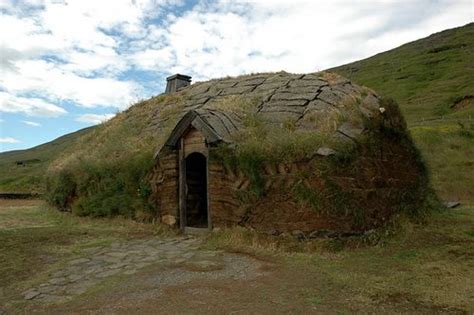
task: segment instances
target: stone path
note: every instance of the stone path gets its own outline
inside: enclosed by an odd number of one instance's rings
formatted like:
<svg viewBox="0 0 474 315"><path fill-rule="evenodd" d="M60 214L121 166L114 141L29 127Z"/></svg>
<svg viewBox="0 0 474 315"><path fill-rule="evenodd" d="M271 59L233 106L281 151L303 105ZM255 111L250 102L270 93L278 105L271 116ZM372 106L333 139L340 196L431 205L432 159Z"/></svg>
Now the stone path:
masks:
<svg viewBox="0 0 474 315"><path fill-rule="evenodd" d="M23 297L27 300L32 300L46 303L67 301L74 296L81 294L109 277L116 275L130 275L147 266L158 263L174 265L186 265L190 268L204 271L219 268L219 263L212 257L218 256L218 252L199 250L200 240L193 237L182 237L170 239L135 240L114 243L110 246L88 248L83 251L83 257L68 261L64 267L51 273L48 281L23 292Z"/></svg>

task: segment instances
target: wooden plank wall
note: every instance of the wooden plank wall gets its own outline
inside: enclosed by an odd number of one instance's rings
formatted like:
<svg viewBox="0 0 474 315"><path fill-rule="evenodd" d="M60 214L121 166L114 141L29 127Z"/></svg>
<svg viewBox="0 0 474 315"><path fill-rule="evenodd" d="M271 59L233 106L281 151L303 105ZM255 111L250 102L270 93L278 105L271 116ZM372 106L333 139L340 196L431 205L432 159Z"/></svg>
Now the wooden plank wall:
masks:
<svg viewBox="0 0 474 315"><path fill-rule="evenodd" d="M166 215L171 215L178 219L179 208L178 201L178 164L177 151L174 151L160 158L159 162L163 178L157 190L158 194L158 202L157 206L159 210L159 215L162 217Z"/></svg>
<svg viewBox="0 0 474 315"><path fill-rule="evenodd" d="M211 159L211 161L208 160L208 195L209 199L208 208L210 212L211 222L214 227L223 226L229 226L238 223L242 216L238 214L239 204L235 196L236 189L231 177L227 176L222 164L217 161ZM185 156L195 152L201 153L209 158L210 152L205 139L201 132L192 128L184 135L184 146Z"/></svg>
<svg viewBox="0 0 474 315"><path fill-rule="evenodd" d="M209 199L208 208L210 212L211 222L214 227L234 225L242 218L238 214L239 204L235 197L235 191L236 193L234 182L226 174L222 164L217 161L208 162L208 184L208 195ZM196 129L192 128L184 135L184 146L185 156L195 152L201 153L207 157L211 154L206 144L205 137Z"/></svg>
<svg viewBox="0 0 474 315"><path fill-rule="evenodd" d="M208 153L207 150L206 141L204 137L201 132L200 132L194 128L192 128L183 136L184 142L184 147L185 157L192 153L197 152L204 154L207 158Z"/></svg>
<svg viewBox="0 0 474 315"><path fill-rule="evenodd" d="M222 164L218 161L210 159L208 166L208 180L209 184L208 189L209 201L208 205L210 213L212 225L215 227L224 226L230 226L238 223L242 220L243 210L239 205L239 202L236 197L236 193L240 185L234 174L226 171ZM160 157L151 177L151 182L153 195L159 216L163 219L164 216L173 216L179 223L179 171L178 150L175 150L166 152ZM183 138L184 151L186 156L194 152L198 152L203 154L207 157L212 154L212 148L210 152L206 145L205 139L201 133L195 129L190 129Z"/></svg>

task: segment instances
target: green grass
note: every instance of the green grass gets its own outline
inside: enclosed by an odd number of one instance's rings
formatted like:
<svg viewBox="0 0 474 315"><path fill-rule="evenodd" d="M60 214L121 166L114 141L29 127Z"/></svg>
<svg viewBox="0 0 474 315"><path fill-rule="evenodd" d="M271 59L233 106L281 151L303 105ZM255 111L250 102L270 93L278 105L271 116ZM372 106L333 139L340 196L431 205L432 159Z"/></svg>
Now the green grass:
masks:
<svg viewBox="0 0 474 315"><path fill-rule="evenodd" d="M474 201L474 173L467 170L472 169L474 140L472 136L474 120L474 65L474 23L466 26L441 32L360 61L330 69L360 84L371 87L380 94L392 97L399 103L414 139L431 169L434 187L442 198ZM462 107L459 102L464 99Z"/></svg>
<svg viewBox="0 0 474 315"><path fill-rule="evenodd" d="M63 152L48 168L46 198L51 204L62 210L70 210L77 215L106 216L122 215L131 218L137 218L137 213L151 220L156 213L151 194L153 187L149 183L149 176L155 164L154 151L163 144L178 120L182 116L186 92L160 96L135 104L126 111L117 115L109 121L98 126L91 132L83 136L72 146ZM251 179L247 195L241 194L242 200L251 200L265 195L265 183L261 175L264 165L277 165L310 159L315 155L315 151L323 144L339 151L339 146L346 147L348 143L331 136L335 130L296 130L295 121L286 123L284 128L270 124L262 116L257 114L257 109L262 100L260 94L251 97L245 96L226 97L210 103L209 107L226 112L237 113L243 122L243 127L231 137L235 146L222 145L210 154L226 166L237 171L242 170ZM382 127L395 133L406 133L404 126L392 125L393 121L403 121L395 103L381 100L380 104L384 105L392 119L372 119L368 129L372 132L371 136L385 140ZM339 115L325 119L333 128L344 119L363 124L365 118L359 108L360 103L366 90L361 89L343 101L351 114L347 116ZM315 199L299 189L300 197L305 195L312 206L316 206ZM331 76L334 81L341 80L340 75L323 73L325 77ZM156 119L160 119L159 129L150 127L157 124Z"/></svg>
<svg viewBox="0 0 474 315"><path fill-rule="evenodd" d="M474 197L474 138L467 136L462 133L463 129L458 124L438 122L437 123L414 125L410 128L414 139L423 154L431 169L432 176L431 177L433 185L444 199L452 199L472 202ZM474 121L468 130L473 133Z"/></svg>
<svg viewBox="0 0 474 315"><path fill-rule="evenodd" d="M44 184L44 174L50 163L59 156L62 152L75 144L81 136L90 133L95 128L89 127L66 135L58 138L52 141L35 147L30 149L5 152L0 153L0 192L16 192L39 193L44 193L45 189ZM25 166L20 165L16 165L16 161L29 160L35 160L39 160L31 163L27 162Z"/></svg>
<svg viewBox="0 0 474 315"><path fill-rule="evenodd" d="M472 259L474 252L474 240L464 234L471 229L474 224L473 207L437 214L425 226L414 226L412 231L406 231L389 240L384 246L371 247L357 250L339 252L337 257L329 259L318 255L302 255L300 263L311 263L315 269L325 273L336 283L351 287L356 293L385 301L397 295L409 301L420 303L433 304L439 307L449 307L461 309L473 309L474 305L472 299L473 290L470 280L474 277Z"/></svg>
<svg viewBox="0 0 474 315"><path fill-rule="evenodd" d="M379 238L375 245L368 246L365 237L334 240L297 241L290 237L274 237L239 228L225 229L210 236L207 243L208 247L270 258L276 261L283 261L287 268L298 270L304 270L308 278L318 276L318 282L302 287L301 293L309 304L314 306L332 302L330 294L350 296L350 299L369 305L379 306L396 305L401 312L472 312L474 308L474 288L471 283L474 276L474 206L436 212L422 224L415 224L400 218L398 223L391 228L379 231Z"/></svg>
<svg viewBox="0 0 474 315"><path fill-rule="evenodd" d="M363 60L337 67L331 70L359 83L371 87L381 94L389 96L397 100L402 107L404 115L409 123L421 120L442 116L448 116L452 118L466 118L474 113L472 105L459 111L453 110L451 107L456 101L465 96L474 95L474 69L472 63L474 59L474 23L466 26L434 34L428 37L399 47Z"/></svg>
<svg viewBox="0 0 474 315"><path fill-rule="evenodd" d="M34 206L15 207L12 211L0 211L0 229L9 231L13 231L20 227L24 228L45 227L52 226L56 224L51 218L49 213L45 211L38 211L38 207Z"/></svg>

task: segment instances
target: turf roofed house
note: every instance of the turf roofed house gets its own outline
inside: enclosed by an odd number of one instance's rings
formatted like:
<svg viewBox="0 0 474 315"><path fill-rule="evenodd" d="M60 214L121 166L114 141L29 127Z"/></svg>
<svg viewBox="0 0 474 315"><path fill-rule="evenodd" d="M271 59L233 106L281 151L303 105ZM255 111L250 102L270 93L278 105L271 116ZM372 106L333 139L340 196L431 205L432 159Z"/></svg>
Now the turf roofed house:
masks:
<svg viewBox="0 0 474 315"><path fill-rule="evenodd" d="M219 79L191 84L191 77L177 74L169 78L165 94L167 105L158 111L155 124L157 130L167 136L155 152L156 163L151 176L152 200L162 222L183 229L187 227L209 228L236 225L242 225L265 231L289 232L294 231L311 232L316 230L347 231L364 231L383 224L394 214L403 211L416 211L426 194L428 183L424 167L407 131L404 120L396 104L382 99L371 90L357 85L333 73L294 74L278 72Z"/></svg>

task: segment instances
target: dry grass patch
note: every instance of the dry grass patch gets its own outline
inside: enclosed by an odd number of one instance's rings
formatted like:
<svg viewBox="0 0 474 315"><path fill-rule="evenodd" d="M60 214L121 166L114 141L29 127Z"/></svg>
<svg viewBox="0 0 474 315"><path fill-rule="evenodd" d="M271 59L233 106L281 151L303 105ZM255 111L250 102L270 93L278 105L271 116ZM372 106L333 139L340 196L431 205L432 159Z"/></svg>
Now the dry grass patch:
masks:
<svg viewBox="0 0 474 315"><path fill-rule="evenodd" d="M17 206L10 206L4 205L0 206L0 230L13 230L21 228L36 228L43 227L52 226L51 222L48 218L43 212L38 211L38 206L19 206L17 202Z"/></svg>
<svg viewBox="0 0 474 315"><path fill-rule="evenodd" d="M264 233L237 226L236 227L220 229L212 233L207 240L206 247L213 249L223 249L228 251L260 256L292 255L296 253L309 253L318 251L322 252L324 248L328 246L328 240L316 240L309 242L305 242L299 241L293 237L288 235L284 236L272 236Z"/></svg>
<svg viewBox="0 0 474 315"><path fill-rule="evenodd" d="M204 108L208 109L212 109L235 114L242 119L246 119L251 115L257 113L257 107L262 101L262 96L258 95L254 95L251 97L245 97L241 95L228 95L220 98L216 100L211 101L205 104Z"/></svg>

